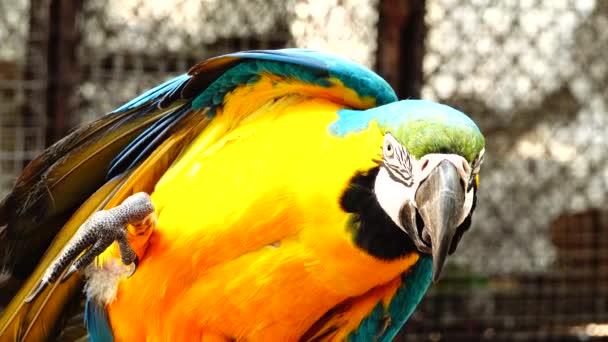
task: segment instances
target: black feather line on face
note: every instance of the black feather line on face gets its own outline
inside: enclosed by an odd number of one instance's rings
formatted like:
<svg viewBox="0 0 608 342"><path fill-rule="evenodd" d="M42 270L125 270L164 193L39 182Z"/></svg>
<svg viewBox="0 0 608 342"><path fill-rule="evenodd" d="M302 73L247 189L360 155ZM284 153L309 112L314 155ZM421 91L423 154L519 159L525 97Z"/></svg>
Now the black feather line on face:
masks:
<svg viewBox="0 0 608 342"><path fill-rule="evenodd" d="M397 157L399 162L402 167L403 165L403 170L411 175L412 171L412 167L410 158L407 152L406 152L404 148L400 147L398 148L397 149Z"/></svg>
<svg viewBox="0 0 608 342"><path fill-rule="evenodd" d="M396 182L400 183L407 187L411 187L413 184L413 176L405 171L405 169L395 165L382 161L382 165L387 171L390 178Z"/></svg>
<svg viewBox="0 0 608 342"><path fill-rule="evenodd" d="M407 187L411 187L414 183L412 169L412 163L409 155L405 149L401 146L397 146L393 148L394 152L394 158L389 158L385 155L382 162L382 166L386 169L388 173L390 178L397 182L402 184Z"/></svg>
<svg viewBox="0 0 608 342"><path fill-rule="evenodd" d="M364 172L358 172L352 177L348 186L340 199L340 205L344 211L353 214L350 224L353 231L353 239L356 245L370 254L380 259L387 260L397 259L417 250L411 239L401 228L397 226L381 207L373 191L374 183L380 168L376 167Z"/></svg>

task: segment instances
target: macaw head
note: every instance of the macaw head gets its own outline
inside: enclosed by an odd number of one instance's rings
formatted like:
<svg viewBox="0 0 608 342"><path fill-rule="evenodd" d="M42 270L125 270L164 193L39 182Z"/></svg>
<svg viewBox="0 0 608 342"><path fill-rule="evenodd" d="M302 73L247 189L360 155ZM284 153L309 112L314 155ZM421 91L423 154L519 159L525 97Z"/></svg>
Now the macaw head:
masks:
<svg viewBox="0 0 608 342"><path fill-rule="evenodd" d="M413 101L409 100L392 103L375 109L383 111L377 117L378 124L384 136L378 173L374 185L374 192L380 206L398 227L405 231L420 252L433 254L433 281L437 280L447 256L455 251L460 239L469 226L471 214L474 209L480 169L484 152L484 138L476 124L464 114L448 106L426 101Z"/></svg>
<svg viewBox="0 0 608 342"><path fill-rule="evenodd" d="M339 122L334 127L334 132L338 134L367 128L374 121L383 135L383 142L377 169L371 187L378 204L394 224L390 225L405 232L410 239L403 240L422 253L433 254L433 280L437 281L447 257L455 251L460 239L471 223L471 215L474 210L480 170L484 153L484 138L476 124L464 114L448 106L421 100L405 100L370 109L355 115L349 115L349 110L341 113Z"/></svg>

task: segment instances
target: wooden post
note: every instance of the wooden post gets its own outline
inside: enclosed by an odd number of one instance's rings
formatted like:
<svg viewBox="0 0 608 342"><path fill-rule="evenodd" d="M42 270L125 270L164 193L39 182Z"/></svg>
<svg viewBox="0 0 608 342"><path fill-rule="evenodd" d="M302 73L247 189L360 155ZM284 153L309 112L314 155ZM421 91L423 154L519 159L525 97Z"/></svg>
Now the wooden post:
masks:
<svg viewBox="0 0 608 342"><path fill-rule="evenodd" d="M47 145L56 141L65 135L71 127L74 112L78 105L78 99L76 95L77 87L81 80L80 64L77 58L77 48L81 37L78 28L77 17L83 6L83 1L61 0L50 0L50 13L48 55L47 123L48 122L46 133Z"/></svg>
<svg viewBox="0 0 608 342"><path fill-rule="evenodd" d="M46 97L48 74L47 66L48 52L49 6L51 0L40 0L35 5L31 4L29 13L28 34L26 46L26 57L24 75L25 84L24 89L26 101L21 111L21 122L16 126L23 126L19 129L29 130L33 133L37 128L41 128L39 134L31 134L25 135L23 142L24 146L34 146L40 148L45 145L43 127L46 123L47 104ZM22 166L27 165L31 161L27 158L22 159Z"/></svg>
<svg viewBox="0 0 608 342"><path fill-rule="evenodd" d="M400 98L419 98L423 80L423 72L422 65L424 54L424 41L426 30L424 19L426 0L380 0L379 13L377 62L376 69L380 75L384 77L395 90Z"/></svg>

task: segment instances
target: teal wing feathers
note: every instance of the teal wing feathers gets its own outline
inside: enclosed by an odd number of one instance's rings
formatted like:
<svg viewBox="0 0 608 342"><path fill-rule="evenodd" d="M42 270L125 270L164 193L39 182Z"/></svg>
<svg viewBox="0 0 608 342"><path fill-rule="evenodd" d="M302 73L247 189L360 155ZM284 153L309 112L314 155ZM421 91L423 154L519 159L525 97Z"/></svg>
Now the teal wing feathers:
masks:
<svg viewBox="0 0 608 342"><path fill-rule="evenodd" d="M86 302L84 318L84 323L89 335L89 342L113 342L113 335L109 323L106 311L104 307L94 301L88 300Z"/></svg>
<svg viewBox="0 0 608 342"><path fill-rule="evenodd" d="M392 341L395 336L412 314L426 292L431 282L432 274L432 259L428 256L422 256L412 270L402 275L402 285L397 291L386 309L381 303L378 303L371 313L364 319L356 330L349 334L348 341L357 342L371 341L388 342Z"/></svg>
<svg viewBox="0 0 608 342"><path fill-rule="evenodd" d="M309 329L300 339L301 342L342 341L360 342L375 341L390 342L402 328L413 312L427 290L431 282L432 272L432 258L428 256L420 256L419 260L412 267L397 278L386 284L378 286L359 296L350 298L331 309L316 322Z"/></svg>

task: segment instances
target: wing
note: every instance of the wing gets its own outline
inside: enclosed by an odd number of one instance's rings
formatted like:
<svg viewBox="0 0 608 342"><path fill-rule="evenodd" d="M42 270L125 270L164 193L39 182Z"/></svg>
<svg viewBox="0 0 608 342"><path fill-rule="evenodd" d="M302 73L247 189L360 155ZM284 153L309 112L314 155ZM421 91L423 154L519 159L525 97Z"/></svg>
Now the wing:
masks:
<svg viewBox="0 0 608 342"><path fill-rule="evenodd" d="M414 310L426 292L431 277L432 261L431 257L423 256L410 270L399 277L386 284L372 289L359 297L351 298L330 310L310 328L300 341L316 341L375 341L390 342L400 330Z"/></svg>
<svg viewBox="0 0 608 342"><path fill-rule="evenodd" d="M17 338L29 336L36 340L49 335L61 308L79 287L77 283L67 282L48 289L32 303L24 304L23 299L37 282L48 265L83 222L95 211L114 206L135 191L151 192L159 179L195 137L204 131L207 139L217 141L271 98L278 98L294 94L325 98L351 108L364 109L394 101L396 97L389 85L377 75L355 63L330 55L308 50L288 49L275 51L254 51L234 53L201 62L184 74L155 87L94 122L75 131L46 150L26 167L11 192L0 204L0 250L5 251L2 262L4 268L18 281L27 280L16 295L8 290L1 293L0 303L14 297L0 319L0 338L12 334ZM240 108L226 127L215 127L213 117L226 104L228 96L236 87L255 84L263 74L273 80L259 85L248 99L232 99L231 104Z"/></svg>

